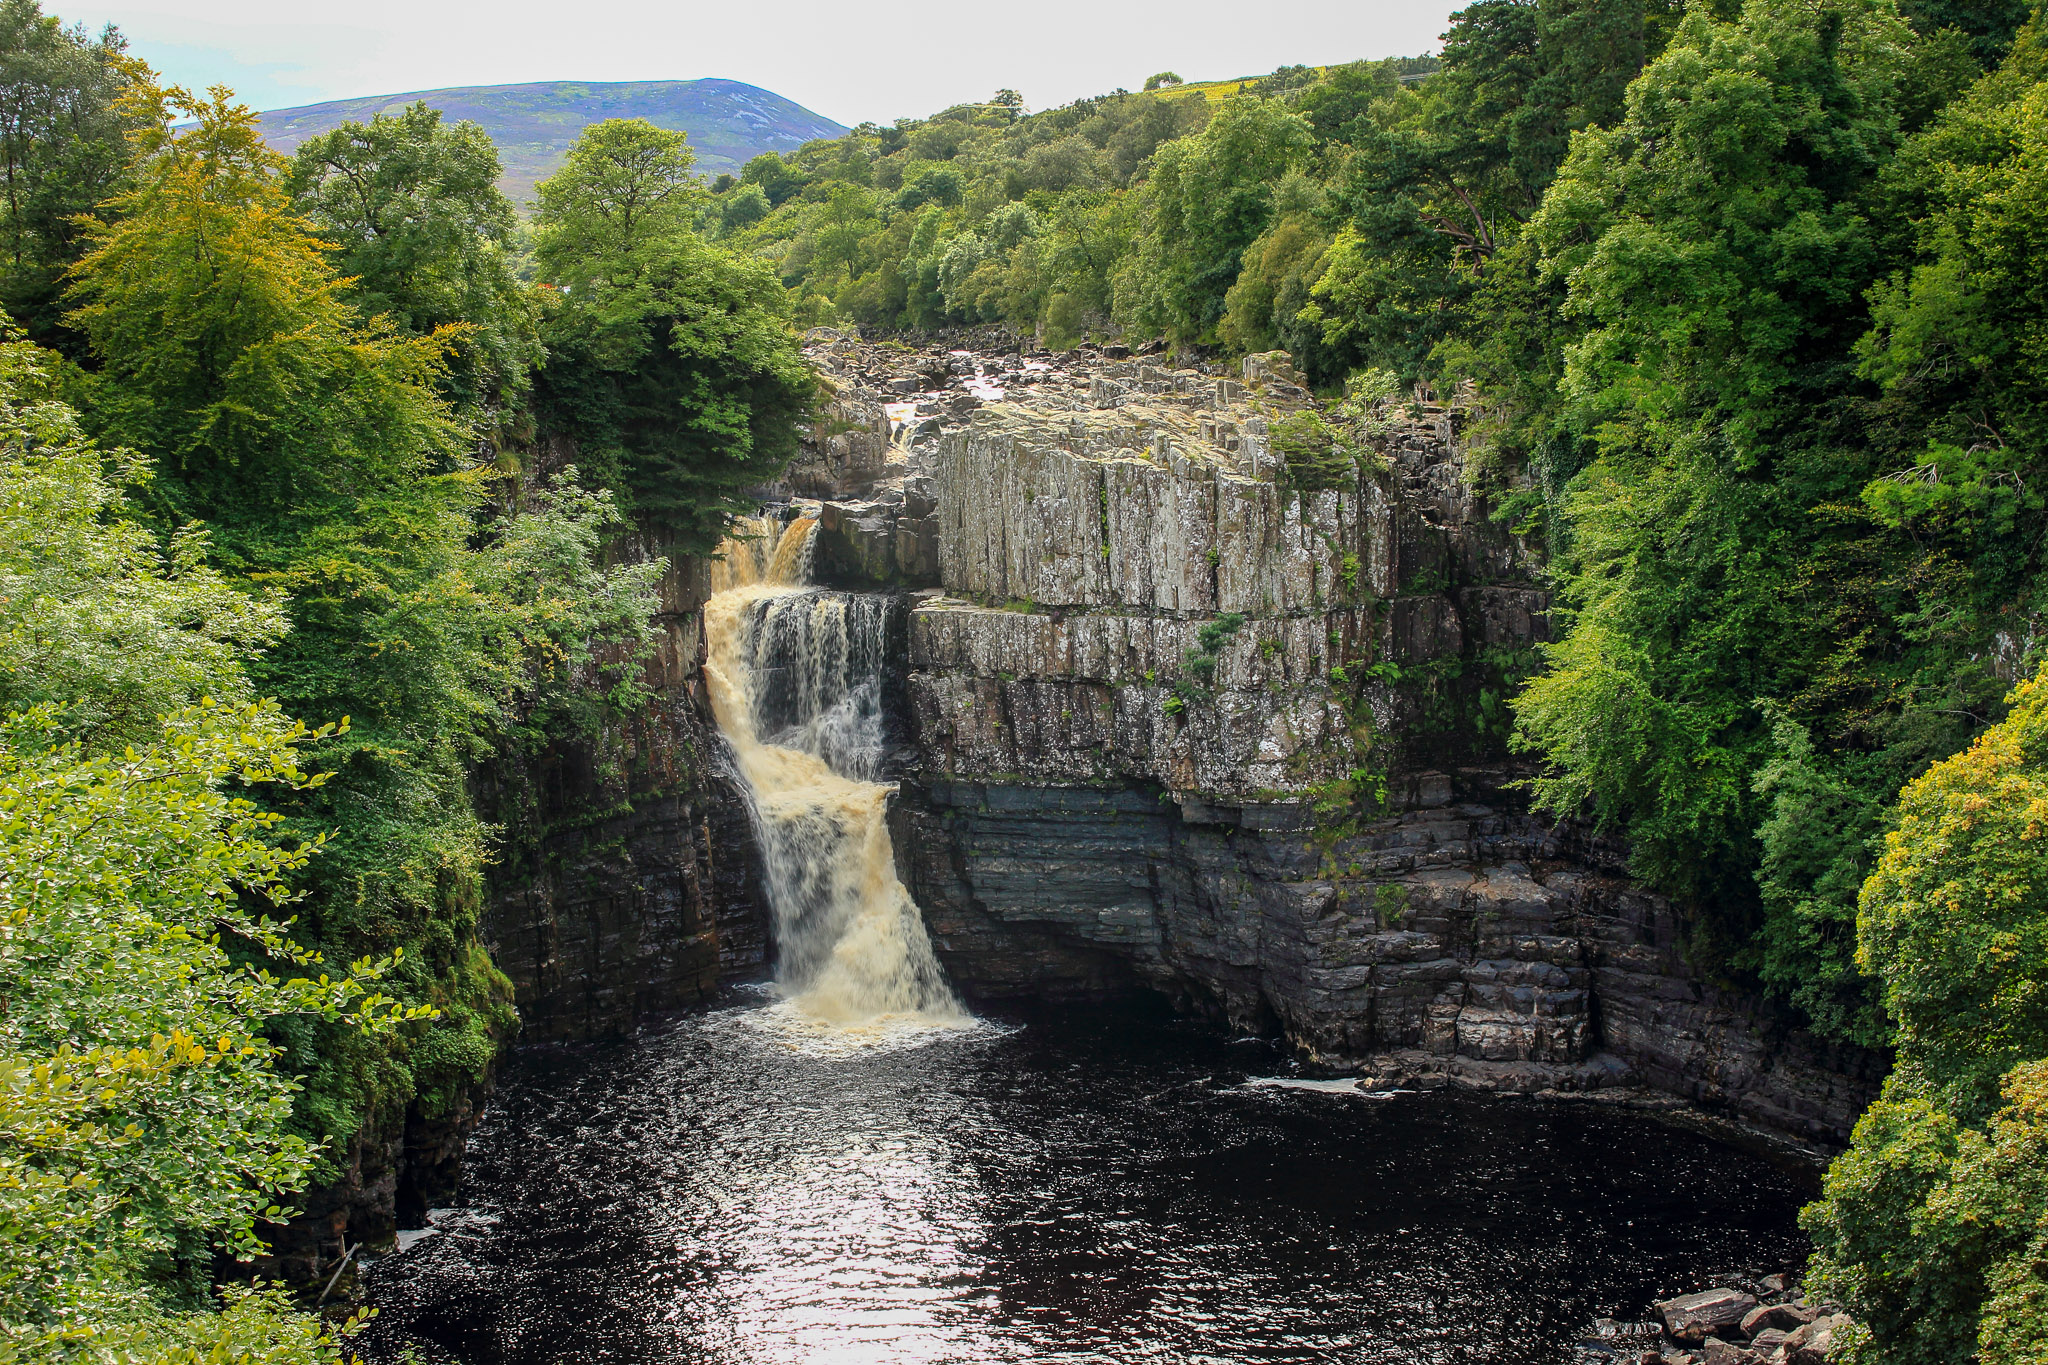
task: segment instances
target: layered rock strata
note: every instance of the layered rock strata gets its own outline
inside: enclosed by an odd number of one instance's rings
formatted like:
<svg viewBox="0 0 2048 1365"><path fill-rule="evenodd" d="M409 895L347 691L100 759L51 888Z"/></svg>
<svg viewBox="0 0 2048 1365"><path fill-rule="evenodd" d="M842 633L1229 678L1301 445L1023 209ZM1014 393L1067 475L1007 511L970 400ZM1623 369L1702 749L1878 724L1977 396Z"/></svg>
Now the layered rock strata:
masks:
<svg viewBox="0 0 2048 1365"><path fill-rule="evenodd" d="M1884 1058L1805 1036L1763 1001L1714 984L1688 965L1673 909L1620 875L1620 854L1528 816L1504 761L1505 697L1548 633L1548 601L1527 552L1467 482L1459 402L1383 406L1353 476L1305 491L1273 446L1273 428L1312 403L1282 356L1252 357L1238 373L1101 357L1051 357L1037 367L951 352L894 362L986 395L955 418L944 392L925 392L934 416L901 421L881 477L823 505L819 563L845 585L904 591L911 602L903 702L912 741L897 821L898 854L949 971L970 995L1097 996L1144 988L1245 1025L1277 1027L1326 1064L1396 1081L1532 1090L1649 1086L1823 1143L1841 1142L1883 1072ZM848 371L887 365L837 337L825 344Z"/></svg>

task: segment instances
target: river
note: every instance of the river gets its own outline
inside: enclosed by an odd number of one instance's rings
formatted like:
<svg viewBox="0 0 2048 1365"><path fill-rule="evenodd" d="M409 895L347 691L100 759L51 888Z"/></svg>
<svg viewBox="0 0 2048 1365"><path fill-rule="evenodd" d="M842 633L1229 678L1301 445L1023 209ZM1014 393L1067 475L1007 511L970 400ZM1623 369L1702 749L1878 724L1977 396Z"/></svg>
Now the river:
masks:
<svg viewBox="0 0 2048 1365"><path fill-rule="evenodd" d="M607 1046L522 1053L473 1143L465 1212L371 1273L374 1360L413 1346L424 1361L486 1365L570 1362L1103 1362L1146 1361L1561 1362L1594 1316L1639 1317L1656 1297L1696 1288L1722 1270L1779 1270L1803 1252L1791 1218L1803 1195L1798 1175L1694 1133L1586 1102L1417 1094L1382 1099L1244 1084L1288 1069L1271 1044L1233 1041L1197 1024L1126 1011L1051 1009L896 1049L823 1056L790 1040L761 993L741 992L731 1004Z"/></svg>

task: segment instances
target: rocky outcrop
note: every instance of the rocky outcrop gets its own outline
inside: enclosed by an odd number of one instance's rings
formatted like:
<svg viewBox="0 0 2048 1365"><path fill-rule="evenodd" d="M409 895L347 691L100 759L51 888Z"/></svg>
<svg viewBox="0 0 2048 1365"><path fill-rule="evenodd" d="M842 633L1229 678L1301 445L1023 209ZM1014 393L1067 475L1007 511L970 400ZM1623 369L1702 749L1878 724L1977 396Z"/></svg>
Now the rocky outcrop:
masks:
<svg viewBox="0 0 2048 1365"><path fill-rule="evenodd" d="M707 999L724 975L761 967L766 952L765 923L751 838L740 799L720 770L720 759L698 693L699 610L710 589L704 560L677 558L663 582L660 644L649 668L653 702L629 722L586 740L553 745L522 766L498 773L492 813L509 829L480 931L497 965L513 982L524 1041L567 1041L626 1032L651 1013L681 1009Z"/></svg>
<svg viewBox="0 0 2048 1365"><path fill-rule="evenodd" d="M1639 1365L1825 1365L1835 1354L1836 1333L1851 1323L1835 1304L1816 1301L1796 1289L1796 1275L1774 1274L1751 1280L1733 1276L1726 1284L1656 1304L1657 1321L1632 1325L1601 1319L1583 1344L1604 1357L1632 1358Z"/></svg>
<svg viewBox="0 0 2048 1365"><path fill-rule="evenodd" d="M1840 1142L1876 1086L1886 1059L1807 1037L1764 1002L1692 969L1673 908L1621 875L1622 852L1529 816L1504 761L1504 698L1548 634L1548 599L1529 555L1467 481L1458 401L1383 405L1352 475L1304 490L1273 443L1274 428L1311 403L1283 356L1252 357L1237 373L1097 355L1018 359L898 353L898 370L915 363L932 427L900 426L893 474L822 507L819 560L840 583L906 591L910 605L903 706L913 742L895 821L899 859L948 969L968 994L1094 997L1143 988L1246 1026L1277 1028L1326 1065L1392 1082L1535 1090L1655 1088L1821 1143ZM955 420L938 385L946 376L991 398ZM833 342L847 369L880 374L891 362Z"/></svg>

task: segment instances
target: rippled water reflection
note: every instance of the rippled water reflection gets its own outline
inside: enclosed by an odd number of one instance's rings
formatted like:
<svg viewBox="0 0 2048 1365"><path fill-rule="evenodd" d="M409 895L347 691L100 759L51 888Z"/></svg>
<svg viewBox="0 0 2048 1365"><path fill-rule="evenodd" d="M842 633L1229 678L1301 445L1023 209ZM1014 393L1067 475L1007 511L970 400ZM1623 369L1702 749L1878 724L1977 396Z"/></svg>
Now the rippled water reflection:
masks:
<svg viewBox="0 0 2048 1365"><path fill-rule="evenodd" d="M523 1056L473 1146L469 1201L485 1212L374 1268L371 1294L383 1313L362 1345L373 1358L511 1362L1054 1362L1187 1361L1528 1362L1567 1358L1571 1339L1595 1315L1627 1316L1718 1269L1780 1265L1798 1255L1799 1177L1703 1138L1594 1106L1420 1095L1383 1100L1241 1085L1285 1067L1263 1044L1230 1044L1193 1026L1114 1012L1063 1011L901 1050L845 1059L797 1052L760 1024L754 1000L601 1049Z"/></svg>

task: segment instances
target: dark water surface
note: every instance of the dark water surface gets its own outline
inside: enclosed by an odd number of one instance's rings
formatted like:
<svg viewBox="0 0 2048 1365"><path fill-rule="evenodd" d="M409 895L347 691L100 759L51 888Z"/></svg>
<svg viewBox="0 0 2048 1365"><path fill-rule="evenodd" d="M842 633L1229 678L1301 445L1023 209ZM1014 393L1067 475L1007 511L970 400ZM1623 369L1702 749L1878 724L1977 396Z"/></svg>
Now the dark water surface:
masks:
<svg viewBox="0 0 2048 1365"><path fill-rule="evenodd" d="M1384 1099L1241 1086L1248 1076L1285 1074L1287 1064L1264 1044L1232 1043L1196 1026L1129 1013L1062 1010L916 1048L844 1059L803 1055L761 1025L758 997L606 1047L518 1057L472 1147L466 1212L369 1275L380 1317L359 1344L370 1358L466 1362L1100 1362L1147 1361L1538 1362L1564 1359L1593 1316L1639 1317L1651 1300L1738 1267L1779 1269L1804 1253L1792 1217L1804 1194L1800 1175L1700 1136L1588 1104L1416 1094Z"/></svg>

